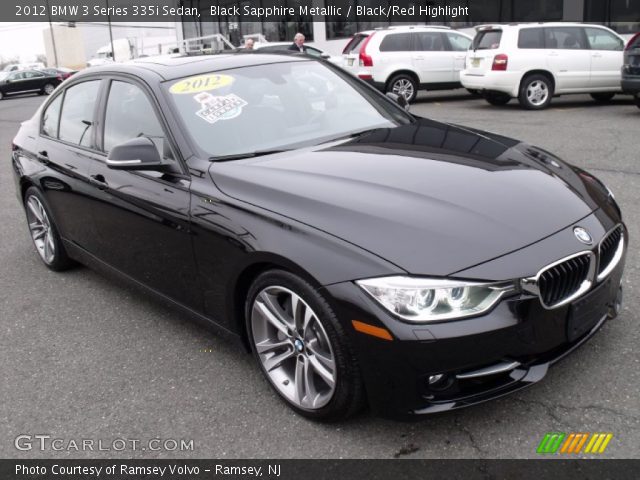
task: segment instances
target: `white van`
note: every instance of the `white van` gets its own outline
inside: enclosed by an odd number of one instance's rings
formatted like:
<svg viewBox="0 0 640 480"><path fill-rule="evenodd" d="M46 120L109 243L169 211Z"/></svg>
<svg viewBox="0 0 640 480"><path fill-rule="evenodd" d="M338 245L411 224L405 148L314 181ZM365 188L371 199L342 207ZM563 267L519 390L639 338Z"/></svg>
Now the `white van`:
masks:
<svg viewBox="0 0 640 480"><path fill-rule="evenodd" d="M618 34L603 26L572 23L540 23L536 24L501 25L488 25L477 27L477 34L467 53L465 68L459 76L464 87L482 92L488 102L494 105L504 105L514 98L518 98L521 105L528 109L543 109L549 105L553 96L576 93L589 93L596 101L605 102L611 100L616 93L621 93L621 69L623 62L624 41Z"/></svg>

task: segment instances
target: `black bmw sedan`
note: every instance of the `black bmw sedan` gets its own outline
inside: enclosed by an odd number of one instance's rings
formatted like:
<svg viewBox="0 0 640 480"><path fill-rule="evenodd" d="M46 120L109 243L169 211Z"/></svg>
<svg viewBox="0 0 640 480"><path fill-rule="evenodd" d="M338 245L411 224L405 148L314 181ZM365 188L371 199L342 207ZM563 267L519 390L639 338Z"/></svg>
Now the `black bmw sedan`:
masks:
<svg viewBox="0 0 640 480"><path fill-rule="evenodd" d="M333 420L350 416L367 403L378 414L389 416L419 415L472 405L513 392L543 379L549 367L593 336L621 308L621 285L628 235L613 194L595 177L541 149L502 136L413 116L395 102L334 66L308 57L258 53L142 60L90 69L72 76L21 128L14 141L12 157L16 188L37 253L47 267L60 272L78 262L115 275L178 305L194 318L238 340L251 351L269 384L295 411L314 419Z"/></svg>

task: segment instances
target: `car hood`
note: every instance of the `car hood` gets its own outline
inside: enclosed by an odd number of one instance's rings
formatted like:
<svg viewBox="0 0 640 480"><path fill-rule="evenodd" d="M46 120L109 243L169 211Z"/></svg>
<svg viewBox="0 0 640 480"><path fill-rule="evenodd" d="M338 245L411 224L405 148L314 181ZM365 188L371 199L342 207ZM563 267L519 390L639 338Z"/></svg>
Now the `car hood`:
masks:
<svg viewBox="0 0 640 480"><path fill-rule="evenodd" d="M445 276L520 249L549 236L587 216L598 207L597 189L582 176L581 172L544 151L508 138L420 118L412 124L389 129L377 129L350 140L250 159L213 163L209 172L220 191L230 196L310 225L349 242L385 259L412 274Z"/></svg>

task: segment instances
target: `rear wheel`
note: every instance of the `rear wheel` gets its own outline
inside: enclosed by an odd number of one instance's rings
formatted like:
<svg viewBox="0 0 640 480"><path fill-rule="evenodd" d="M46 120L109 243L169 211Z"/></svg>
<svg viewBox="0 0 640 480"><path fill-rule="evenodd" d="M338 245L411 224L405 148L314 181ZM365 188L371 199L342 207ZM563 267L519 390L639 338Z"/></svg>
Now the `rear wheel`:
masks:
<svg viewBox="0 0 640 480"><path fill-rule="evenodd" d="M500 106L508 104L512 98L508 94L500 93L486 93L484 96L485 100L492 105L496 106Z"/></svg>
<svg viewBox="0 0 640 480"><path fill-rule="evenodd" d="M24 202L29 229L31 234L32 240L41 259L47 267L55 271L60 271L65 270L72 266L74 262L68 257L48 207L44 198L38 189L34 187L30 187L25 193Z"/></svg>
<svg viewBox="0 0 640 480"><path fill-rule="evenodd" d="M55 86L52 84L48 83L44 85L42 91L44 94L49 95L55 90Z"/></svg>
<svg viewBox="0 0 640 480"><path fill-rule="evenodd" d="M363 405L363 387L358 366L341 325L327 302L313 287L296 275L281 270L271 270L260 275L251 286L247 299L246 312L248 337L255 357L263 373L275 391L297 412L307 417L326 421L343 419L357 412Z"/></svg>
<svg viewBox="0 0 640 480"><path fill-rule="evenodd" d="M607 103L611 101L614 97L616 93L592 93L591 96L594 100L600 103Z"/></svg>
<svg viewBox="0 0 640 480"><path fill-rule="evenodd" d="M414 78L406 74L398 74L389 81L386 91L403 96L408 102L412 102L417 96L418 85Z"/></svg>
<svg viewBox="0 0 640 480"><path fill-rule="evenodd" d="M523 108L531 110L538 110L547 108L551 102L554 91L553 83L548 76L540 74L533 74L524 78L521 85L519 96L519 102Z"/></svg>

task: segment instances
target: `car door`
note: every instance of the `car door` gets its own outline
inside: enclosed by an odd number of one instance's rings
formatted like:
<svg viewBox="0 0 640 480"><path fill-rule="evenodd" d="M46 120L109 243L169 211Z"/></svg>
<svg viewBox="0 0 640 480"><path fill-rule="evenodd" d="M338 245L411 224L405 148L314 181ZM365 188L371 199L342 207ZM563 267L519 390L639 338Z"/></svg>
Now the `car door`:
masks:
<svg viewBox="0 0 640 480"><path fill-rule="evenodd" d="M412 60L414 67L420 79L420 84L437 84L450 83L455 81L454 56L455 52L448 50L448 44L442 32L412 32L414 49Z"/></svg>
<svg viewBox="0 0 640 480"><path fill-rule="evenodd" d="M471 44L471 39L458 33L452 32L445 32L444 36L447 42L447 50L453 55L453 82L460 82L460 72L465 69L466 52Z"/></svg>
<svg viewBox="0 0 640 480"><path fill-rule="evenodd" d="M590 87L596 89L620 89L621 75L621 70L623 63L624 40L605 29L594 27L585 27L586 36L588 40L591 51L591 64Z"/></svg>
<svg viewBox="0 0 640 480"><path fill-rule="evenodd" d="M6 81L5 93L16 93L20 92L24 90L24 83L25 81L24 76L24 72L13 72L6 78L5 83Z"/></svg>
<svg viewBox="0 0 640 480"><path fill-rule="evenodd" d="M591 70L591 54L583 28L577 27L558 27L545 28L545 45L547 52L547 63L556 80L556 93L589 89Z"/></svg>
<svg viewBox="0 0 640 480"><path fill-rule="evenodd" d="M141 84L125 79L113 78L105 90L101 142L102 157L90 166L90 178L100 188L99 201L94 204L93 215L94 226L100 237L97 254L100 259L133 279L182 304L199 310L201 305L190 233L189 211L190 203L190 177L185 174L152 93ZM107 167L106 157L114 147L134 138L144 136L153 141L166 164L162 171L117 170Z"/></svg>
<svg viewBox="0 0 640 480"><path fill-rule="evenodd" d="M91 203L95 197L94 188L89 181L89 166L96 154L94 128L97 101L101 80L88 80L70 86L51 99L44 107L36 151L37 159L43 166L40 186L51 209L57 225L64 239L91 253L95 251L95 235L91 218Z"/></svg>
<svg viewBox="0 0 640 480"><path fill-rule="evenodd" d="M43 86L43 80L45 79L45 75L42 73L34 71L23 71L24 80L23 87L23 91L31 91L40 90Z"/></svg>

